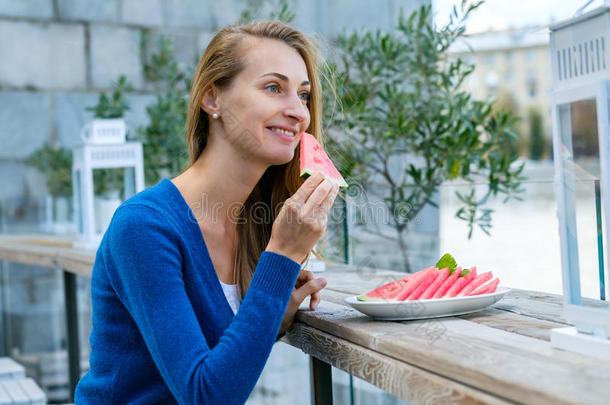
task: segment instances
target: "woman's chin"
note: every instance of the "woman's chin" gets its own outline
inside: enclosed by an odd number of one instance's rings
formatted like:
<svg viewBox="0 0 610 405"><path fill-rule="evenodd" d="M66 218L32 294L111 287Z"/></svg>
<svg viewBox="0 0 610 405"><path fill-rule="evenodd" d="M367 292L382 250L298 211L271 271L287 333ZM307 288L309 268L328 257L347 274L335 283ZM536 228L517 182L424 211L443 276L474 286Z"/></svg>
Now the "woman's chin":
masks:
<svg viewBox="0 0 610 405"><path fill-rule="evenodd" d="M266 159L269 163L269 165L281 165L289 163L293 159L294 155L294 150L290 151L291 152L276 153L270 156L267 156Z"/></svg>

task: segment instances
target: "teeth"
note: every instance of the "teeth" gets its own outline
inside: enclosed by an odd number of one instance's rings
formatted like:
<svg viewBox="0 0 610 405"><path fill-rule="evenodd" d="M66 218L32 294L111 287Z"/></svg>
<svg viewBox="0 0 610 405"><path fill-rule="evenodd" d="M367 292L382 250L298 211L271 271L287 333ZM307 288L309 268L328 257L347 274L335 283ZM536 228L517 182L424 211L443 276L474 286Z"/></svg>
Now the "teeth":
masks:
<svg viewBox="0 0 610 405"><path fill-rule="evenodd" d="M294 132L278 128L274 127L271 127L270 129L276 132L279 132L285 134L289 136L294 136Z"/></svg>

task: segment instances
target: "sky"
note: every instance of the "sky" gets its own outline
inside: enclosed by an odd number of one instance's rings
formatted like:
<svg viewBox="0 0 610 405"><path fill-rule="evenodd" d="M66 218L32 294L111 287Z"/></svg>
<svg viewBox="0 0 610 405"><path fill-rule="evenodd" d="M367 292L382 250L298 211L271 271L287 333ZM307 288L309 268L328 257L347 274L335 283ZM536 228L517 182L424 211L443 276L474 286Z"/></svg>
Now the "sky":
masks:
<svg viewBox="0 0 610 405"><path fill-rule="evenodd" d="M472 14L467 23L467 33L473 33L491 30L501 30L533 25L547 25L551 22L563 20L572 16L582 6L586 4L588 0L488 0ZM435 21L438 26L446 24L453 5L460 5L462 0L432 0L433 11L435 15ZM604 4L604 0L595 0L586 8L587 12Z"/></svg>

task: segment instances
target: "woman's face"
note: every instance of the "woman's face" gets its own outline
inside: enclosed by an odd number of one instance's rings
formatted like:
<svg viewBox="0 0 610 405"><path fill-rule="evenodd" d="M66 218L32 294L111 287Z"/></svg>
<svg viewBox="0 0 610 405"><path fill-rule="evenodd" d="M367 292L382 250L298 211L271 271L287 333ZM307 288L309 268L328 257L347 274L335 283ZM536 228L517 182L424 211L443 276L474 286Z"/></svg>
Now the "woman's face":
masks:
<svg viewBox="0 0 610 405"><path fill-rule="evenodd" d="M307 105L310 92L309 78L304 60L295 49L278 40L263 39L249 42L246 53L244 70L237 75L230 86L219 93L219 107L226 138L237 148L244 158L260 160L269 165L285 164L292 160L296 146L300 140L300 133L308 128L310 121L310 115Z"/></svg>

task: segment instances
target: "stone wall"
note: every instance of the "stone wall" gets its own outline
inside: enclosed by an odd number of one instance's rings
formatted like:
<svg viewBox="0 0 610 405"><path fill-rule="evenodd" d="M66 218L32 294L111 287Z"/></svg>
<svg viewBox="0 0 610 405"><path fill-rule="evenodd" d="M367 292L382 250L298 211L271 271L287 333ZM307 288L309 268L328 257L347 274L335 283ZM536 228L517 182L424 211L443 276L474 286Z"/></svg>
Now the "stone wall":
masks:
<svg viewBox="0 0 610 405"><path fill-rule="evenodd" d="M24 159L46 142L72 148L80 142L80 128L94 116L85 107L95 105L100 91L108 91L119 75L125 75L135 88L128 96L130 108L125 117L131 131L147 124L146 106L154 102L153 86L145 80L142 70L143 55L151 49L140 49L141 35L147 31L152 45L160 34L171 35L174 39L177 59L186 66L194 66L213 35L222 26L236 22L245 6L245 0L0 0L0 191L0 211L4 210L3 218L16 215L26 207L36 206L32 201L41 201L46 193L44 177L34 169L24 164ZM351 30L363 27L387 29L395 25L400 7L409 12L428 0L293 0L296 17L292 24L308 33L331 39L344 29ZM415 232L432 233L435 241L438 228L438 213L428 213L424 228ZM378 244L364 237L362 246L368 251ZM418 237L413 240L416 245L424 240ZM396 267L390 261L386 266Z"/></svg>

